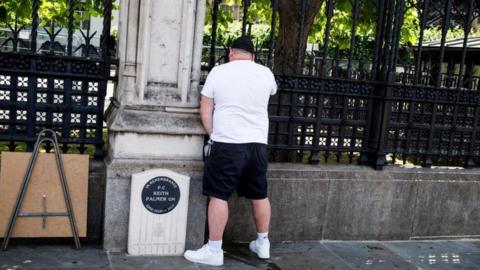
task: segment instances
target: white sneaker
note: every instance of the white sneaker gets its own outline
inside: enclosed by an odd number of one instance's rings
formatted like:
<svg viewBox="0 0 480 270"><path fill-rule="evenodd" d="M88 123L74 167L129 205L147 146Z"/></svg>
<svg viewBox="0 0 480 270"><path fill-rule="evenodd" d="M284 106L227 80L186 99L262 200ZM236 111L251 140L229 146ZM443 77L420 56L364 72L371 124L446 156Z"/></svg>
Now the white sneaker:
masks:
<svg viewBox="0 0 480 270"><path fill-rule="evenodd" d="M269 259L270 257L270 243L268 239L262 244L260 244L259 241L255 240L250 242L249 247L252 252L256 253L259 258L264 259Z"/></svg>
<svg viewBox="0 0 480 270"><path fill-rule="evenodd" d="M200 249L196 250L189 250L185 251L184 256L186 259L192 262L205 264L215 266L219 266L223 265L224 257L223 250L220 251L215 253L211 251L209 247L205 244Z"/></svg>

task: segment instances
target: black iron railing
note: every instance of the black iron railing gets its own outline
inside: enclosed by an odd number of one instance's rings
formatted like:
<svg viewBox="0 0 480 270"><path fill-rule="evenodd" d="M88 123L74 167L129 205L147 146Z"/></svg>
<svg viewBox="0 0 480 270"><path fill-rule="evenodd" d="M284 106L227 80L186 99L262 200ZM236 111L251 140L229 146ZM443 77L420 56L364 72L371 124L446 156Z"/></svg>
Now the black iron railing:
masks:
<svg viewBox="0 0 480 270"><path fill-rule="evenodd" d="M479 165L480 151L480 83L480 51L473 35L480 35L471 25L479 18L480 8L476 0L468 0L461 3L451 0L434 1L426 0L304 0L284 1L272 0L270 22L263 23L271 25L269 44L257 49L258 62L271 67L276 76L279 89L278 94L271 98L269 107L270 119L269 142L271 160L308 163L331 162L368 164L378 169L389 163L411 163L428 167L435 165L461 166L470 167ZM223 34L216 29L219 11L216 7L221 1L212 1L212 14L214 30L208 38L211 50L204 57L209 60L206 70L224 62L220 48L226 44L217 44L218 36ZM306 35L312 32L311 11L317 7L316 18L323 34L313 50L306 50ZM349 25L343 34L349 38L342 48L335 39L339 35L336 17L349 13ZM403 35L411 30L416 43L409 43ZM437 41L427 40L426 34L437 30ZM242 25L256 26L248 19L256 17L244 15ZM448 36L454 34L455 29L462 29L460 36L454 37L455 42L450 42ZM365 29L370 23L373 32L368 39ZM250 1L243 1L245 14L249 12Z"/></svg>
<svg viewBox="0 0 480 270"><path fill-rule="evenodd" d="M13 151L25 142L27 150L31 151L39 131L46 128L58 131L58 139L64 152L74 149L83 154L89 146L95 146L94 156L99 157L104 156L103 145L103 122L104 100L108 81L111 77L111 65L117 63L111 60L114 48L111 41L110 30L112 6L112 0L103 0L103 24L94 26L99 30L92 31L89 18L87 29L79 29L79 23L73 14L86 2L70 0L63 25L55 20L44 21L40 16L40 0L32 0L32 17L24 19L22 23L15 13L12 20L2 23L11 31L6 31L7 36L0 45L0 141L7 142L8 149ZM49 36L44 42L39 36ZM16 11L7 10L3 9L10 14ZM51 150L48 145L46 151Z"/></svg>

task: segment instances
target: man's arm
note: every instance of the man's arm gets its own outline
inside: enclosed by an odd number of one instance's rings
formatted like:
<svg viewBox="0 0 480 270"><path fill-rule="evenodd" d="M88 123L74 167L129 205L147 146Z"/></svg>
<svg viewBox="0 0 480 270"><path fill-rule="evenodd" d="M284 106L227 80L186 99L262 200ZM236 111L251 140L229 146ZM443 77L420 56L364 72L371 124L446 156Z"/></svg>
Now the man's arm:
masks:
<svg viewBox="0 0 480 270"><path fill-rule="evenodd" d="M214 103L213 99L203 95L201 96L200 109L200 117L203 125L209 136L210 136L213 130L213 117Z"/></svg>

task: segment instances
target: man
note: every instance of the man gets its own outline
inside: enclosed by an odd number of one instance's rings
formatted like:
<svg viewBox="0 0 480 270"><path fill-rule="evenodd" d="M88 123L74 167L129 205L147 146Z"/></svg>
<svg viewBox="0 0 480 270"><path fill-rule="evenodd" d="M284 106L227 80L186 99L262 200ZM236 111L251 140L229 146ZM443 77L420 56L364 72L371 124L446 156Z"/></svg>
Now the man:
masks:
<svg viewBox="0 0 480 270"><path fill-rule="evenodd" d="M183 257L193 262L219 266L223 264L222 236L228 219L228 199L236 189L238 195L251 200L252 209L257 231L257 239L250 243L250 250L257 254L259 258L266 259L270 258L270 244L268 235L271 212L270 204L267 195L267 183L266 178L267 166L268 106L269 97L276 93L277 87L273 74L268 68L255 63L254 47L250 37L240 37L232 43L229 54L230 62L216 67L210 71L201 93L200 116L204 127L213 141L210 156L205 162L203 186L203 194L209 197L208 212L209 242L199 249L186 251Z"/></svg>

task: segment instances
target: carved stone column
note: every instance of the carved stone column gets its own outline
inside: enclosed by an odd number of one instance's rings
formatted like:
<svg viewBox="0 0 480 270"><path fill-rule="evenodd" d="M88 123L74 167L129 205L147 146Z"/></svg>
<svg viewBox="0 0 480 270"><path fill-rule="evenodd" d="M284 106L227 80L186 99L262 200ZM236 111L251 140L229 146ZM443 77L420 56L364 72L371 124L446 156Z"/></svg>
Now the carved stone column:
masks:
<svg viewBox="0 0 480 270"><path fill-rule="evenodd" d="M107 112L108 137L107 178L105 204L104 247L108 250L125 250L127 242L128 216L131 174L152 168L163 168L190 175L191 183L187 237L187 246L202 244L204 233L206 200L201 196L202 152L204 132L198 117L199 93L198 87L205 8L205 0L121 0L119 19L119 82L112 102Z"/></svg>

